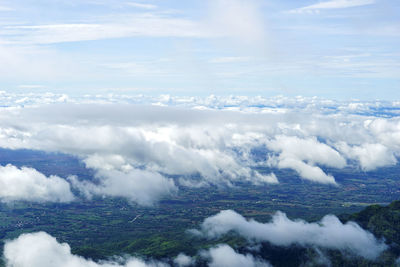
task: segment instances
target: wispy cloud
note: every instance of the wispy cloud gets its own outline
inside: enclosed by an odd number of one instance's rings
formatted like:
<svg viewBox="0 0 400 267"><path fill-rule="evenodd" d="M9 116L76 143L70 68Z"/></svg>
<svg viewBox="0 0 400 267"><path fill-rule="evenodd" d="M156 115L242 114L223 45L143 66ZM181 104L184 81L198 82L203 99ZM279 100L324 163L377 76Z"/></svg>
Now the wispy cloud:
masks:
<svg viewBox="0 0 400 267"><path fill-rule="evenodd" d="M159 7L152 4L129 2L124 5L146 10L141 12L118 16L112 15L100 16L94 19L87 18L79 20L75 23L51 23L47 24L5 25L0 34L1 38L12 44L54 44L61 43L135 37L156 37L201 38L232 38L242 43L253 44L265 41L265 31L261 13L258 9L255 1L249 1L237 0L233 1L219 0L211 2L208 16L201 19L196 19L174 13L153 11Z"/></svg>
<svg viewBox="0 0 400 267"><path fill-rule="evenodd" d="M22 84L42 84L48 88L66 89L88 93L95 89L114 88L118 90L131 87L156 90L158 94L172 89L175 93L184 91L191 95L218 90L225 93L248 93L273 94L288 93L331 97L333 94L356 97L357 90L368 89L373 94L363 94L373 98L378 94L375 88L385 88L385 98L393 97L399 70L398 57L381 57L380 54L396 52L396 38L400 34L398 17L399 3L373 0L309 0L284 2L277 0L266 1L254 0L222 0L188 1L180 3L176 1L116 0L59 1L54 6L51 0L44 0L39 3L16 1L0 1L0 11L14 11L1 13L0 32L0 81L3 86L8 85L11 90ZM325 56L343 56L343 49L354 48L364 53L370 53L369 57L350 58L345 61ZM296 16L287 14L288 10L294 13L313 13L332 10L339 11L343 12L326 16ZM157 63L156 59L165 57L174 58L172 63ZM360 82L364 83L363 89L355 86ZM331 82L333 77L346 77ZM364 16L359 16L358 11L362 11ZM161 81L160 76L167 77ZM334 37L335 42L329 41Z"/></svg>
<svg viewBox="0 0 400 267"><path fill-rule="evenodd" d="M258 3L253 0L217 0L215 1L209 1L210 5L210 15L208 23L211 31L216 32L218 35L232 37L242 43L253 45L255 44L264 45L266 40L266 32L265 25L263 21L263 15L260 11Z"/></svg>
<svg viewBox="0 0 400 267"><path fill-rule="evenodd" d="M289 13L310 13L319 12L319 10L324 9L339 9L355 7L369 5L373 4L377 1L373 0L332 0L330 1L320 2L318 3L303 7L295 9L289 11Z"/></svg>
<svg viewBox="0 0 400 267"><path fill-rule="evenodd" d="M18 44L49 44L95 40L119 38L139 36L154 37L205 37L207 35L196 22L190 20L175 18L162 17L155 15L147 14L138 14L122 20L114 20L113 22L97 23L69 24L28 25L22 26L12 26L4 27L3 35L11 42Z"/></svg>
<svg viewBox="0 0 400 267"><path fill-rule="evenodd" d="M0 12L3 11L12 11L15 9L5 6L0 6Z"/></svg>
<svg viewBox="0 0 400 267"><path fill-rule="evenodd" d="M238 57L233 56L229 57L220 57L214 58L209 61L211 63L217 63L215 64L224 63L231 63L246 62L250 60L250 58L248 57Z"/></svg>
<svg viewBox="0 0 400 267"><path fill-rule="evenodd" d="M130 2L126 3L126 5L131 6L137 8L152 10L150 9L156 9L157 7L157 5L149 4L140 3L134 2Z"/></svg>
<svg viewBox="0 0 400 267"><path fill-rule="evenodd" d="M45 87L43 85L27 84L22 84L24 85L19 85L18 88L27 89L36 89Z"/></svg>

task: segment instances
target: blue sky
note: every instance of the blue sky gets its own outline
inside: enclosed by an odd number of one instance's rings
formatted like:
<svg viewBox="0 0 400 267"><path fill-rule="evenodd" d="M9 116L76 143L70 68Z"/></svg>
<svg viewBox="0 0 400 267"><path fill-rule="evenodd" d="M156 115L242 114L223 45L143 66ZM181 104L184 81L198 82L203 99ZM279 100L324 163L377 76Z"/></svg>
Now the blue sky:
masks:
<svg viewBox="0 0 400 267"><path fill-rule="evenodd" d="M121 0L0 0L0 90L23 92L62 92L72 94L100 94L110 92L130 94L210 95L260 95L264 96L285 95L317 96L338 99L398 99L400 95L400 2L395 0L235 0L190 0L186 1L160 0L125 1Z"/></svg>

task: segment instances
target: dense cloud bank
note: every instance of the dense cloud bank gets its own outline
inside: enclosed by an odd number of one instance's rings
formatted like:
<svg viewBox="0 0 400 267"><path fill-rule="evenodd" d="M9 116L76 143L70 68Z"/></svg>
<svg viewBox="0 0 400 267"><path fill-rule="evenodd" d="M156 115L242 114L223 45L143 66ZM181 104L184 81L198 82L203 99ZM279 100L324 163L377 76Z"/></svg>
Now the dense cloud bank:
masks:
<svg viewBox="0 0 400 267"><path fill-rule="evenodd" d="M316 223L311 223L301 220L291 220L287 218L286 214L279 212L272 216L272 221L268 223L260 223L254 220L247 220L239 214L231 210L225 210L212 217L205 219L201 226L201 231L196 230L192 230L193 233L212 238L220 237L228 232L233 231L250 240L260 242L266 241L279 246L288 246L294 244L305 246L314 246L350 252L356 255L369 259L376 259L387 247L382 241L378 241L372 234L364 230L354 222L349 222L345 224L341 223L337 217L332 215L327 215L320 221Z"/></svg>
<svg viewBox="0 0 400 267"><path fill-rule="evenodd" d="M238 97L224 98L212 97L203 99L197 98L175 98L167 96L156 98L117 96L104 96L73 98L62 95L28 95L18 101L18 95L8 95L4 92L0 97L1 101L9 101L9 107L0 108L0 147L14 149L24 148L67 153L79 157L87 167L94 170L96 182L81 181L78 177L70 177L69 182L88 197L94 194L125 197L140 204L151 204L163 197L177 192L179 186L199 187L212 185L230 186L240 181L255 184L279 184L279 178L274 173L274 169L292 169L303 179L323 184L338 185L337 180L325 169L330 168L341 169L349 166L365 171L395 165L400 152L400 117L385 118L388 109L394 114L399 103L392 102L384 113L378 113L382 103L340 103L326 100L298 98L294 99L276 98L271 99ZM29 103L26 107L14 103ZM269 171L259 172L259 166ZM154 105L143 105L143 103L158 104Z"/></svg>
<svg viewBox="0 0 400 267"><path fill-rule="evenodd" d="M66 94L42 93L12 93L4 91L0 91L0 105L3 107L21 107L60 103L87 104L133 104L184 107L198 109L231 110L239 110L247 112L277 112L281 113L287 110L299 110L303 112L314 112L328 114L333 114L337 113L381 117L391 117L400 116L400 101L362 101L358 100L340 101L333 100L315 97L304 97L300 96L294 97L277 96L273 97L251 96L219 96L211 95L207 97L195 97L175 96L167 95L153 96L138 94L139 95L113 94L102 94L78 96L70 96Z"/></svg>
<svg viewBox="0 0 400 267"><path fill-rule="evenodd" d="M39 202L68 202L73 201L74 197L70 189L70 185L66 180L56 176L47 177L34 169L26 167L18 168L10 164L5 166L0 166L0 200L4 202L19 200Z"/></svg>
<svg viewBox="0 0 400 267"><path fill-rule="evenodd" d="M172 265L159 261L145 261L139 258L131 257L117 257L112 261L95 262L91 260L72 254L70 246L65 243L59 243L55 238L44 232L36 232L38 233L21 234L17 239L6 241L4 248L4 257L7 267L68 267L167 267ZM264 261L256 258L249 254L244 255L237 252L227 245L219 245L208 250L200 251L199 256L208 263L209 267L240 267L244 266L255 267L269 267L271 265ZM186 266L193 266L195 262L194 258L181 253L173 261L173 266L183 267Z"/></svg>

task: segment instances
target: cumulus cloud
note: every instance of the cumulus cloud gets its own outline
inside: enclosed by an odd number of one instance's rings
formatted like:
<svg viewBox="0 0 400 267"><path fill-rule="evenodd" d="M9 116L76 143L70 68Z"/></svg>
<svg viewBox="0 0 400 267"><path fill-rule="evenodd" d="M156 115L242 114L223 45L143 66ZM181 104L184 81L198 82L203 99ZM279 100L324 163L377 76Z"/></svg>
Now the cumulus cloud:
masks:
<svg viewBox="0 0 400 267"><path fill-rule="evenodd" d="M364 127L369 131L375 136L377 141L388 148L392 148L397 154L400 149L400 120L395 117L387 119L380 118L376 118L364 121Z"/></svg>
<svg viewBox="0 0 400 267"><path fill-rule="evenodd" d="M254 172L254 179L252 180L255 185L258 185L267 183L271 184L275 184L279 183L279 182L275 174L273 173L271 173L267 175L260 174L259 172Z"/></svg>
<svg viewBox="0 0 400 267"><path fill-rule="evenodd" d="M16 239L10 241L6 241L4 248L4 258L7 266L10 267L20 266L18 267L52 267L56 266L61 267L167 267L167 264L160 262L146 262L138 258L128 258L124 263L114 262L104 262L98 263L72 254L70 246L65 243L60 243L53 237L44 232L37 232L39 233L22 234Z"/></svg>
<svg viewBox="0 0 400 267"><path fill-rule="evenodd" d="M336 184L335 177L324 171L324 167L339 169L346 167L348 162L356 163L364 172L396 164L400 151L400 122L393 103L381 109L384 116L391 112L392 118L377 118L376 104L366 103L349 108L349 103L342 103L303 98L290 99L282 98L217 97L197 98L179 98L168 96L153 97L112 95L74 98L63 95L19 95L0 92L0 103L9 107L0 109L0 147L15 149L23 148L68 153L81 159L87 168L94 169L96 184L75 180L74 184L89 196L95 194L126 197L140 203L151 203L164 196L174 193L179 185L195 187L213 185L230 186L243 181L255 184L278 184L279 178L273 173L276 168L288 168L296 171L301 178L324 184ZM165 106L140 105L136 103L156 104ZM178 177L174 182L168 177ZM120 187L125 182L130 186ZM259 171L262 166L267 171Z"/></svg>
<svg viewBox="0 0 400 267"><path fill-rule="evenodd" d="M299 175L305 179L325 184L336 184L336 182L333 176L331 175L327 175L321 168L307 164L302 161L295 158L282 158L284 159L280 159L277 166L280 168L287 168L295 170Z"/></svg>
<svg viewBox="0 0 400 267"><path fill-rule="evenodd" d="M174 263L179 267L184 267L193 265L195 262L193 258L184 254L185 253L181 253L174 259Z"/></svg>
<svg viewBox="0 0 400 267"><path fill-rule="evenodd" d="M235 252L230 246L226 245L219 245L202 253L203 257L209 258L209 267L241 267L245 266L252 267L268 267L272 266L267 262L259 259L254 258L251 254L245 254L245 255Z"/></svg>
<svg viewBox="0 0 400 267"><path fill-rule="evenodd" d="M337 151L325 144L321 143L314 138L301 139L301 138L294 136L285 136L279 135L267 145L272 150L280 152L280 156L283 158L296 158L300 160L309 162L315 164L315 163L327 166L338 168L343 168L346 164L345 160Z"/></svg>
<svg viewBox="0 0 400 267"><path fill-rule="evenodd" d="M252 220L247 220L239 214L231 210L226 210L206 219L201 225L201 233L210 238L220 237L230 231L234 231L248 239L260 242L266 241L279 246L288 246L294 244L305 246L314 246L351 252L359 256L369 259L376 259L387 247L383 242L378 240L370 233L364 230L354 222L349 222L344 224L336 217L332 215L327 215L320 221L316 223L309 223L302 220L290 220L283 212L278 212L272 217L272 221L268 223L262 223Z"/></svg>
<svg viewBox="0 0 400 267"><path fill-rule="evenodd" d="M325 174L319 167L313 166L316 164L338 168L342 168L346 165L346 161L337 151L325 144L319 142L314 138L301 139L295 136L282 136L280 135L266 145L272 150L279 153L279 156L277 166L280 168L290 168L296 170L301 177L314 181L324 183L331 183L335 184L334 178L330 175Z"/></svg>
<svg viewBox="0 0 400 267"><path fill-rule="evenodd" d="M200 175L208 184L229 184L233 181L245 180L256 183L276 183L278 179L272 174L262 174L250 168L249 164L239 159L237 153L233 151L230 143L231 135L226 127L215 127L222 118L218 118L216 122L211 121L209 125L200 121L210 119L214 115L221 116L216 112L211 113L198 111L187 111L165 108L125 106L125 111L115 106L91 106L81 107L71 106L72 110L56 108L52 109L54 117L50 117L42 121L42 115L34 114L38 110L32 109L23 115L29 116L25 120L36 120L40 117L39 121L28 125L21 129L3 127L0 137L0 146L14 148L32 148L50 151L60 151L81 157L88 168L107 171L115 170L127 173L133 169L141 169L151 172L185 176ZM126 117L127 109L131 110L133 115ZM118 117L120 121L114 119ZM199 121L199 125L194 124ZM47 126L42 127L43 123Z"/></svg>
<svg viewBox="0 0 400 267"><path fill-rule="evenodd" d="M88 197L90 197L94 194L98 195L124 197L141 205L151 205L161 197L172 194L178 190L172 179L168 179L156 172L145 171L145 170L134 169L126 172L115 170L99 170L94 177L98 179L98 183L95 183L87 181L80 181L75 177L69 177L74 187L78 188L82 193Z"/></svg>
<svg viewBox="0 0 400 267"><path fill-rule="evenodd" d="M5 166L0 166L0 200L6 202L20 200L40 202L69 202L75 199L70 190L70 186L67 181L57 176L51 176L47 177L43 174L32 168L25 167L19 168L9 164Z"/></svg>
<svg viewBox="0 0 400 267"><path fill-rule="evenodd" d="M359 146L350 146L345 143L341 142L341 143L337 144L338 149L349 158L359 161L360 166L364 171L368 171L373 170L379 167L395 165L397 162L397 160L393 153L385 146L379 143L373 144L366 143Z"/></svg>

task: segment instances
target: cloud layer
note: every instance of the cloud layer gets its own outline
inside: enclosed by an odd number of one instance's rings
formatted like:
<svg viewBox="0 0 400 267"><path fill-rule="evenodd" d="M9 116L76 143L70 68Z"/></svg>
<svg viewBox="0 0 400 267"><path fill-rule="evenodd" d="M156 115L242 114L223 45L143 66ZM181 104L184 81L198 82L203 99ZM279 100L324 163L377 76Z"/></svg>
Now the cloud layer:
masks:
<svg viewBox="0 0 400 267"><path fill-rule="evenodd" d="M294 244L305 246L314 246L351 252L357 255L370 259L375 259L388 247L381 241L376 240L372 234L364 230L354 222L349 222L345 224L341 223L338 218L332 215L327 215L319 223L308 223L302 220L290 220L283 212L278 212L272 217L272 221L268 223L262 223L252 220L247 220L239 214L230 210L225 210L212 217L205 219L201 226L201 233L208 237L213 238L222 236L230 231L234 231L248 239L260 242L266 241L279 246L288 246Z"/></svg>
<svg viewBox="0 0 400 267"><path fill-rule="evenodd" d="M327 168L339 170L347 167L358 168L362 171L369 171L397 164L397 159L400 154L400 120L396 113L398 104L394 103L377 111L376 106L383 106L378 103L340 103L331 101L300 98L294 100L277 98L268 99L231 97L223 98L210 96L204 99L161 97L154 98L113 96L74 99L64 95L25 96L20 98L5 94L3 99L8 107L0 109L0 147L14 149L32 149L61 152L76 156L89 168L94 170L96 182L83 181L78 177L70 177L69 181L85 195L89 197L93 194L124 197L141 204L150 204L161 198L177 192L179 186L199 187L212 185L231 186L238 182L246 182L257 185L264 184L279 184L279 179L273 171L277 169L292 169L302 179L324 184L338 185L334 176L328 172Z"/></svg>

